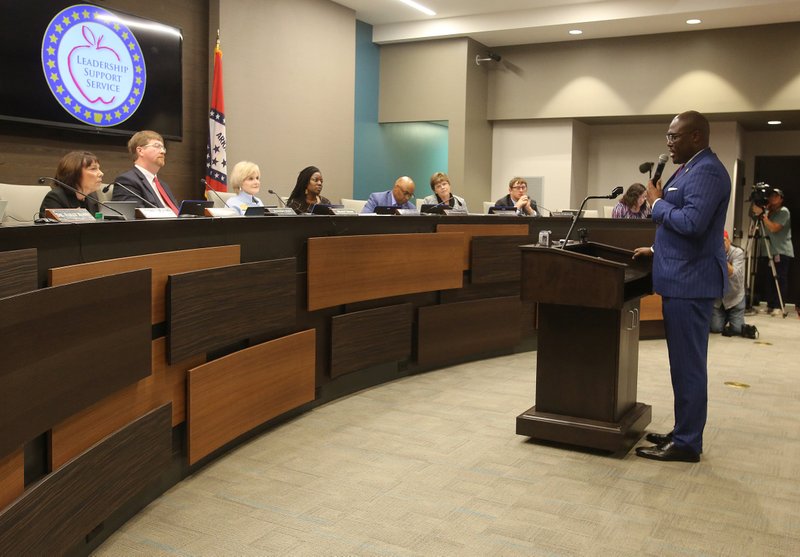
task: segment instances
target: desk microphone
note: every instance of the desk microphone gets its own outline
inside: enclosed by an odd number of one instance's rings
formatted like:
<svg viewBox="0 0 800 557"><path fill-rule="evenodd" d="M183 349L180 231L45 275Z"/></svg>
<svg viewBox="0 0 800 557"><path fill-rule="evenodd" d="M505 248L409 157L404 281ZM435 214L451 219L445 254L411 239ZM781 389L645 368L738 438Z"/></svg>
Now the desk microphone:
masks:
<svg viewBox="0 0 800 557"><path fill-rule="evenodd" d="M651 180L655 186L661 177L666 163L669 157L665 154L661 154L659 157L659 162L656 168L656 170Z"/></svg>
<svg viewBox="0 0 800 557"><path fill-rule="evenodd" d="M616 186L609 195L599 196L587 196L582 202L577 212L574 216L571 224L563 243L560 248L563 250L566 246L570 236L578 219L581 214L586 202L590 199L614 199L624 192L624 188L621 186Z"/></svg>
<svg viewBox="0 0 800 557"><path fill-rule="evenodd" d="M644 162L639 165L639 169L640 173L652 173L652 169L655 163L653 162Z"/></svg>
<svg viewBox="0 0 800 557"><path fill-rule="evenodd" d="M201 178L200 181L206 191L213 193L222 204L223 207L228 207L225 201L219 194L215 189L210 187L205 179L206 178Z"/></svg>
<svg viewBox="0 0 800 557"><path fill-rule="evenodd" d="M42 184L49 180L66 189L78 195L82 195L86 198L92 200L98 204L112 211L118 215L124 220L126 220L125 216L119 211L94 197L90 194L86 194L71 186L61 181L51 177L39 177L38 182Z"/></svg>
<svg viewBox="0 0 800 557"><path fill-rule="evenodd" d="M150 201L144 198L137 193L126 186L118 182L114 182L107 185L102 190L105 194L109 190L112 185L121 188L138 199L152 208L160 208L154 204Z"/></svg>
<svg viewBox="0 0 800 557"><path fill-rule="evenodd" d="M287 207L287 205L283 200L274 190L270 189L266 190L271 194L275 196L280 202L283 207Z"/></svg>

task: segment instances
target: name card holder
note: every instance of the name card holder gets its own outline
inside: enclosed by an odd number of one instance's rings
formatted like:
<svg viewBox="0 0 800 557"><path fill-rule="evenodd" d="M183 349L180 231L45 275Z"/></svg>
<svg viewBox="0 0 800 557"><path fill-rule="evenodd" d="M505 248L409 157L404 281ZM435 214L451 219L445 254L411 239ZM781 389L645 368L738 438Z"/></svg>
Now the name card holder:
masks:
<svg viewBox="0 0 800 557"><path fill-rule="evenodd" d="M94 216L87 210L83 208L59 208L57 209L45 209L45 215L49 218L55 219L60 222L95 222L96 220Z"/></svg>
<svg viewBox="0 0 800 557"><path fill-rule="evenodd" d="M267 216L295 216L298 214L290 207L264 207L264 214Z"/></svg>
<svg viewBox="0 0 800 557"><path fill-rule="evenodd" d="M340 207L330 207L331 214L340 216L343 215L357 215L358 213L352 209Z"/></svg>
<svg viewBox="0 0 800 557"><path fill-rule="evenodd" d="M205 216L214 217L236 217L240 214L234 209L230 207L218 208L210 207L212 208L205 208L204 212Z"/></svg>
<svg viewBox="0 0 800 557"><path fill-rule="evenodd" d="M154 219L177 218L174 212L170 208L136 208L136 219Z"/></svg>
<svg viewBox="0 0 800 557"><path fill-rule="evenodd" d="M409 216L414 216L419 214L417 210L415 209L410 209L398 208L396 214L400 215Z"/></svg>
<svg viewBox="0 0 800 557"><path fill-rule="evenodd" d="M444 214L447 215L459 215L464 216L468 214L466 210L465 212L464 210L459 208L459 209L450 208L444 210Z"/></svg>

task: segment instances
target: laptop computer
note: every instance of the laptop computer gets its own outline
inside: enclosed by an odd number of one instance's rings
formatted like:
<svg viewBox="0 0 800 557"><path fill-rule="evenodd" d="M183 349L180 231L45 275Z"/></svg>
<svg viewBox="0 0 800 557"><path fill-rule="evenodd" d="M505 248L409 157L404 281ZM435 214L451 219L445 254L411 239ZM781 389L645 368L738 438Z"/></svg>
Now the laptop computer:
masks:
<svg viewBox="0 0 800 557"><path fill-rule="evenodd" d="M104 219L115 220L135 220L135 210L139 203L138 201L104 201L105 206L101 205L98 205L101 213L103 214Z"/></svg>
<svg viewBox="0 0 800 557"><path fill-rule="evenodd" d="M179 216L205 216L205 208L209 208L213 207L215 201L203 200L183 200L179 208Z"/></svg>

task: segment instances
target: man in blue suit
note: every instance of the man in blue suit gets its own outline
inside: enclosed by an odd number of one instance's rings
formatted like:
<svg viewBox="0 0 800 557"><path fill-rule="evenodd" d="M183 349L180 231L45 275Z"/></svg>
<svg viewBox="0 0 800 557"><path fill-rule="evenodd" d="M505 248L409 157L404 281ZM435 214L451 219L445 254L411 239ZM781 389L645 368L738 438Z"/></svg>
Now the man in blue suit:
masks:
<svg viewBox="0 0 800 557"><path fill-rule="evenodd" d="M395 183L393 189L382 192L371 193L366 203L360 213L374 213L376 208L380 206L390 206L404 209L415 210L415 206L411 201L414 195L415 189L415 183L409 176L400 176Z"/></svg>
<svg viewBox="0 0 800 557"><path fill-rule="evenodd" d="M650 182L647 189L647 199L652 208L652 219L658 226L653 247L635 249L634 257L651 254L654 258L652 274L654 290L662 296L662 307L674 397L674 430L666 434L649 433L645 438L655 446L637 448L636 454L644 458L666 461L698 462L703 448L702 444L707 412L707 353L710 322L714 300L721 297L727 286L727 267L724 249L721 241L731 188L730 178L725 168L709 147L709 122L699 112L689 111L677 115L670 124L667 135L667 145L673 162L681 165L664 186Z"/></svg>

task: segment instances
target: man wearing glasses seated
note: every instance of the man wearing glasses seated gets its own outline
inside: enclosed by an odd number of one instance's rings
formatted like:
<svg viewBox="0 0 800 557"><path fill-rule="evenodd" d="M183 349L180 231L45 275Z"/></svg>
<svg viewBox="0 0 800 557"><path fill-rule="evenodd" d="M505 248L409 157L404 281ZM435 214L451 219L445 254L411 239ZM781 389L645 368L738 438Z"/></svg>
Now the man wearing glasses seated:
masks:
<svg viewBox="0 0 800 557"><path fill-rule="evenodd" d="M361 213L374 213L376 207L387 206L415 210L415 205L411 203L411 199L414 197L415 185L414 181L408 176L400 176L395 183L393 189L382 192L371 193Z"/></svg>
<svg viewBox="0 0 800 557"><path fill-rule="evenodd" d="M159 180L157 174L165 164L166 150L162 136L154 131L144 130L134 134L128 142L128 149L134 161L134 168L120 175L115 179L115 183L120 184L114 186L112 200L117 201L136 201L139 207L166 207L178 214L177 204L173 195L167 184Z"/></svg>
<svg viewBox="0 0 800 557"><path fill-rule="evenodd" d="M509 183L509 194L495 202L495 207L515 207L519 215L538 216L537 206L536 201L527 196L528 185L523 177L513 177Z"/></svg>

